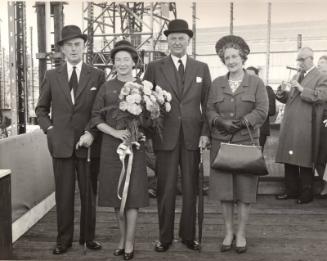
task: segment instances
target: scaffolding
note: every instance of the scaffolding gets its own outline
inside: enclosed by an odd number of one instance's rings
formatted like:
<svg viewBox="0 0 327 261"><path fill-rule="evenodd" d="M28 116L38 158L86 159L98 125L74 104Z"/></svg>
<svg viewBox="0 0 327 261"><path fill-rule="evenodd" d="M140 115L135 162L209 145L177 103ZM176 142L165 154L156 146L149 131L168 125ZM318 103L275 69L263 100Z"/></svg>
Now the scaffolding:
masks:
<svg viewBox="0 0 327 261"><path fill-rule="evenodd" d="M140 73L144 72L144 65L153 60L164 56L167 49L166 40L162 38L162 33L171 19L175 19L177 15L176 10L176 4L171 2L166 2L162 3L156 2L126 2L122 3L118 2L93 3L91 2L86 4L85 9L83 6L83 16L86 23L86 27L82 29L88 36L86 61L96 67L112 69L112 62L110 59L110 52L116 42L121 39L127 39L134 45L139 52L141 62L138 67Z"/></svg>

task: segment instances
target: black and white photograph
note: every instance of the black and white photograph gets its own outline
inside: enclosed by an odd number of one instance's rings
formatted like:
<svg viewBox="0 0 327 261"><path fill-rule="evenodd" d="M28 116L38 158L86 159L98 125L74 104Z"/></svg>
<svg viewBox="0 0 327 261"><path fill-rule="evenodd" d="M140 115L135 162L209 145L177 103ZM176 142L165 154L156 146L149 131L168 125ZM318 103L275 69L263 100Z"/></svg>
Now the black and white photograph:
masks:
<svg viewBox="0 0 327 261"><path fill-rule="evenodd" d="M327 261L327 2L323 0L180 0L165 2L88 1L70 0L66 1L0 0L0 260L146 260L297 261Z"/></svg>

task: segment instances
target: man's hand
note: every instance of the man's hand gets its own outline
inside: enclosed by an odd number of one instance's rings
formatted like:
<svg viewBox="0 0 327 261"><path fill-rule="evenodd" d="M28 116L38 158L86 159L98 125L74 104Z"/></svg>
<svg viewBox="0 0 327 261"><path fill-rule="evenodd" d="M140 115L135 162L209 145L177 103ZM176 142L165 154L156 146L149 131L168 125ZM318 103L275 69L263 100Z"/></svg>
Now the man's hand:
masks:
<svg viewBox="0 0 327 261"><path fill-rule="evenodd" d="M200 136L199 143L199 148L200 148L204 149L208 147L210 143L210 141L208 137L209 136Z"/></svg>
<svg viewBox="0 0 327 261"><path fill-rule="evenodd" d="M80 147L85 147L87 148L91 146L93 142L94 139L92 134L86 131L80 138L76 145L76 149L78 149Z"/></svg>
<svg viewBox="0 0 327 261"><path fill-rule="evenodd" d="M325 127L327 127L327 120L326 118L323 122Z"/></svg>
<svg viewBox="0 0 327 261"><path fill-rule="evenodd" d="M298 89L298 91L302 92L304 88L295 80L293 80L289 83L291 83L291 87L294 88Z"/></svg>

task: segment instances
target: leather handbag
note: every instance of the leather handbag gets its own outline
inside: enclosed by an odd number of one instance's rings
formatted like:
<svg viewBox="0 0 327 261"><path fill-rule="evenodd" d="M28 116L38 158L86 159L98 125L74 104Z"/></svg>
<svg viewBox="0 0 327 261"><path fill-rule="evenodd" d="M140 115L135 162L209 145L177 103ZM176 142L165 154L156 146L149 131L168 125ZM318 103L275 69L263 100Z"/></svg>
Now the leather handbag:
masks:
<svg viewBox="0 0 327 261"><path fill-rule="evenodd" d="M228 172L232 174L235 173L240 173L258 176L264 176L268 174L267 167L262 152L261 147L256 145L247 122L246 121L246 125L251 141L252 145L247 145L235 144L231 143L233 135L229 143L221 143L218 153L211 166L212 168Z"/></svg>

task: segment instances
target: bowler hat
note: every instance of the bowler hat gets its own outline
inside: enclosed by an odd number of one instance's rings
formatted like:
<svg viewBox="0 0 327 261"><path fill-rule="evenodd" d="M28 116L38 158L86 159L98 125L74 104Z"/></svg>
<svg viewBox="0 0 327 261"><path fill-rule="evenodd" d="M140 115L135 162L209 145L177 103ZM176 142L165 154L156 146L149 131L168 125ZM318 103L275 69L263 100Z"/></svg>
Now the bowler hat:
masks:
<svg viewBox="0 0 327 261"><path fill-rule="evenodd" d="M224 48L225 45L229 43L233 43L239 46L247 56L250 52L250 49L248 45L244 40L244 39L238 36L232 35L228 35L223 37L218 40L215 47L216 51L217 54L219 55L220 50Z"/></svg>
<svg viewBox="0 0 327 261"><path fill-rule="evenodd" d="M115 44L113 49L111 50L110 55L111 59L114 60L114 58L115 54L119 51L126 51L130 53L135 63L138 61L138 54L136 49L135 48L129 41L125 40L120 40L122 41L119 41Z"/></svg>
<svg viewBox="0 0 327 261"><path fill-rule="evenodd" d="M82 34L81 30L78 26L74 25L67 25L62 28L61 35L61 40L60 40L56 43L60 46L63 45L64 42L68 40L70 40L76 38L82 38L85 43L87 39L87 35L86 34Z"/></svg>
<svg viewBox="0 0 327 261"><path fill-rule="evenodd" d="M188 23L184 20L180 19L177 19L170 21L168 25L168 29L164 31L164 35L167 36L171 33L185 33L191 38L193 37L193 33L188 27Z"/></svg>

